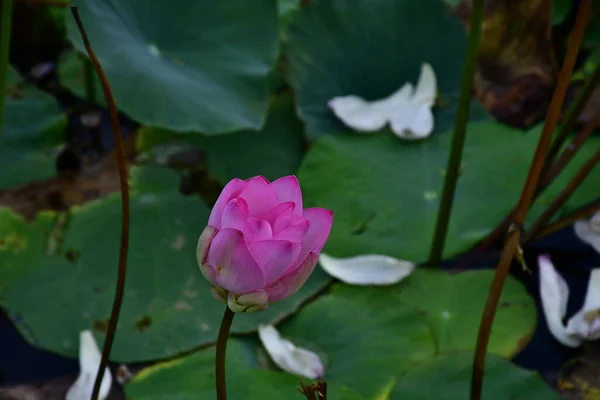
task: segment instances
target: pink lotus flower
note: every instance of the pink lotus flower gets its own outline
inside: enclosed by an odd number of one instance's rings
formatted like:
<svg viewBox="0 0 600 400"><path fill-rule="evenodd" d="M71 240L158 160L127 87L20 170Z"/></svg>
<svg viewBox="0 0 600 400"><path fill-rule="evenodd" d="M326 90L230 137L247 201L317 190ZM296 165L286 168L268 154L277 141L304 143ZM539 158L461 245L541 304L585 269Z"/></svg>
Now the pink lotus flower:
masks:
<svg viewBox="0 0 600 400"><path fill-rule="evenodd" d="M197 259L203 276L213 285L212 292L216 299L227 304L233 312L251 312L267 309L269 304L286 298L295 293L306 281L316 266L320 253L329 235L333 220L333 212L322 208L302 208L302 194L297 178L293 176L282 177L271 183L261 175L247 180L232 179L224 188L212 210L207 226L200 236L197 247Z"/></svg>

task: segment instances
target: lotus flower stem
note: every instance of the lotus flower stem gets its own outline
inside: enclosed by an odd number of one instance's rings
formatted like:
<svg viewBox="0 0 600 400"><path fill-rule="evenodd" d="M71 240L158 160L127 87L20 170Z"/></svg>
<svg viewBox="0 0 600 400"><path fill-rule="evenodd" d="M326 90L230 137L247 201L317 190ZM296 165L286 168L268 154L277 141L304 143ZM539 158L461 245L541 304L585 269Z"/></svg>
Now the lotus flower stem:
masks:
<svg viewBox="0 0 600 400"><path fill-rule="evenodd" d="M470 21L470 28L465 59L465 65L462 72L461 87L458 103L458 107L455 120L454 133L447 165L443 188L429 260L429 264L436 265L441 264L455 194L466 136L466 132L472 95L473 82L475 73L480 39L484 5L484 0L474 0Z"/></svg>
<svg viewBox="0 0 600 400"><path fill-rule="evenodd" d="M521 230L532 202L536 193L544 163L550 147L554 130L558 121L570 79L581 44L586 25L590 16L591 0L583 0L580 4L574 28L570 39L565 58L552 99L544 125L517 208L512 216L509 232L491 286L480 323L473 365L470 400L480 400L481 398L484 370L484 365L489 338L498 304L510 266L513 260L520 241Z"/></svg>
<svg viewBox="0 0 600 400"><path fill-rule="evenodd" d="M523 237L521 241L525 243L536 237L543 229L552 218L571 196L574 192L589 175L594 168L600 161L600 150L597 150L588 160L573 179L566 187L553 201L540 217L534 222L528 232Z"/></svg>
<svg viewBox="0 0 600 400"><path fill-rule="evenodd" d="M109 358L115 335L123 298L127 269L127 256L129 241L130 210L129 205L129 191L127 175L125 154L115 101L107 78L92 48L78 13L76 6L71 6L71 11L81 35L87 52L100 81L110 116L115 143L120 185L122 205L122 222L118 272L114 299L102 352L101 362L95 380L91 400L97 400L102 380Z"/></svg>
<svg viewBox="0 0 600 400"><path fill-rule="evenodd" d="M231 326L235 313L226 305L221 324L216 345L215 375L216 379L216 384L217 400L227 400L225 365L226 355L226 347Z"/></svg>
<svg viewBox="0 0 600 400"><path fill-rule="evenodd" d="M9 57L10 50L11 30L13 0L0 0L1 4L0 15L0 140L2 137L2 132L4 109L4 105L6 94L6 88L8 75Z"/></svg>

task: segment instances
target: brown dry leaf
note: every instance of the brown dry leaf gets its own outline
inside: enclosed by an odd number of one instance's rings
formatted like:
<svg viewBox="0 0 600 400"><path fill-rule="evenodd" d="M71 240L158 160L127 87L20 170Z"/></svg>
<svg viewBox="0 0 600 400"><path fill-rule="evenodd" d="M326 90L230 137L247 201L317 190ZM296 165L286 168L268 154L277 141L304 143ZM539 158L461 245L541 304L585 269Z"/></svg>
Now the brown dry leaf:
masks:
<svg viewBox="0 0 600 400"><path fill-rule="evenodd" d="M72 206L79 205L103 197L120 190L118 170L115 153L114 152L96 164L84 166L79 174L65 174L41 181L35 181L19 187L0 190L0 207L7 207L29 219L34 217L39 210L64 210ZM130 160L134 157L134 134L124 142L126 157Z"/></svg>
<svg viewBox="0 0 600 400"><path fill-rule="evenodd" d="M544 118L553 92L557 72L557 68L551 37L551 0L486 0L477 72L475 78L475 95L498 120L516 127L527 128ZM456 8L456 12L463 23L468 27L472 4L472 0L465 0Z"/></svg>

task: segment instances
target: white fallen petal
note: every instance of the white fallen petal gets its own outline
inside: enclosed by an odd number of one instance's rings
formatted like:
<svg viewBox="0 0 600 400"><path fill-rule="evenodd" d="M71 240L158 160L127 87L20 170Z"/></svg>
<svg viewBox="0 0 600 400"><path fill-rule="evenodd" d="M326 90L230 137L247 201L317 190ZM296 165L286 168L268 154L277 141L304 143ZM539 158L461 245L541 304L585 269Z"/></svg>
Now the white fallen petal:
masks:
<svg viewBox="0 0 600 400"><path fill-rule="evenodd" d="M68 390L66 396L66 400L90 400L92 393L95 379L101 360L101 354L95 341L91 331L87 330L80 333L80 348L79 352L80 370L79 376L72 386ZM104 400L109 394L112 384L112 377L109 368L106 368L100 388L99 396L99 400Z"/></svg>
<svg viewBox="0 0 600 400"><path fill-rule="evenodd" d="M564 279L560 276L547 256L539 256L538 260L540 275L540 294L544 313L547 324L550 331L557 340L566 346L571 347L577 347L581 345L582 341L581 339L569 335L562 321L565 316L569 293L569 289Z"/></svg>
<svg viewBox="0 0 600 400"><path fill-rule="evenodd" d="M297 347L289 341L281 337L279 333L273 325L264 325L260 324L258 330L258 334L263 345L271 358L278 367L287 372L305 377L309 379L323 378L324 368L318 355L308 350Z"/></svg>
<svg viewBox="0 0 600 400"><path fill-rule="evenodd" d="M417 103L422 103L431 106L433 105L437 96L437 86L436 77L433 69L429 63L423 63L421 69L420 76L417 84L413 98L413 101Z"/></svg>
<svg viewBox="0 0 600 400"><path fill-rule="evenodd" d="M428 137L433 130L434 126L434 118L431 110L431 106L426 104L417 105L416 108L412 103L410 105L393 115L390 120L391 128L395 135L403 139L412 140L419 140Z"/></svg>
<svg viewBox="0 0 600 400"><path fill-rule="evenodd" d="M416 265L414 263L397 259L389 256L379 255L363 255L347 258L337 258L321 253L319 259L319 264L327 273L345 283L356 285L391 285L399 282L411 274Z"/></svg>
<svg viewBox="0 0 600 400"><path fill-rule="evenodd" d="M387 121L385 113L378 109L378 105L370 103L357 96L344 96L342 97L337 97L329 101L328 105L337 117L340 119L348 126L359 132L370 132L380 130L386 125Z"/></svg>
<svg viewBox="0 0 600 400"><path fill-rule="evenodd" d="M592 270L589 281L585 300L582 309L569 320L566 329L567 333L583 340L595 340L600 338L600 268Z"/></svg>
<svg viewBox="0 0 600 400"><path fill-rule="evenodd" d="M346 125L359 132L371 132L380 130L389 123L392 130L398 137L411 140L422 139L430 135L434 126L434 118L431 109L434 104L437 93L437 84L435 74L431 66L426 63L421 66L421 71L417 85L413 90L412 84L406 83L388 97L378 100L369 102L360 97L352 95L336 97L329 101L328 105L336 116Z"/></svg>
<svg viewBox="0 0 600 400"><path fill-rule="evenodd" d="M593 247L600 254L600 212L595 214L592 218L588 220L584 220L576 221L574 225L574 230L576 235L583 241L587 243Z"/></svg>

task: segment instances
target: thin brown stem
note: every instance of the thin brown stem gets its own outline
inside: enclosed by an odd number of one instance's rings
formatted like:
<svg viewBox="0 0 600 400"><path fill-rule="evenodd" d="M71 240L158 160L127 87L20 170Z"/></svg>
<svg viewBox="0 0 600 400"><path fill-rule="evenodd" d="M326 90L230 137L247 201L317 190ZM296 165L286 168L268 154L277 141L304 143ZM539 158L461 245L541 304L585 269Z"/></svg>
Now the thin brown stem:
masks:
<svg viewBox="0 0 600 400"><path fill-rule="evenodd" d="M117 279L115 293L102 353L99 369L95 379L91 400L97 400L105 369L108 363L115 335L123 299L127 269L127 258L129 239L130 210L129 205L129 192L125 154L116 105L108 80L90 43L76 7L71 5L71 11L81 35L84 45L100 81L104 94L111 121L115 144L119 176L122 206L121 236Z"/></svg>
<svg viewBox="0 0 600 400"><path fill-rule="evenodd" d="M226 354L226 350L229 333L233 319L235 314L227 305L222 319L217 341L216 346L215 374L216 380L216 384L217 400L227 400L226 379L226 370L225 366Z"/></svg>
<svg viewBox="0 0 600 400"><path fill-rule="evenodd" d="M594 118L586 124L581 131L564 150L553 164L549 168L546 164L542 171L543 177L538 184L534 196L534 200L555 180L566 167L591 135L596 127L600 124L600 112ZM511 221L511 217L516 210L516 205L486 237L483 241L476 245L475 249L469 252L461 259L456 264L452 269L457 270L463 269L468 265L480 254L501 238L502 234L508 229ZM545 159L549 161L549 156Z"/></svg>
<svg viewBox="0 0 600 400"><path fill-rule="evenodd" d="M553 201L540 217L534 222L529 230L523 237L521 241L525 243L537 236L571 196L574 192L589 175L600 160L600 149L588 159L588 160L573 179Z"/></svg>
<svg viewBox="0 0 600 400"><path fill-rule="evenodd" d="M531 240L536 240L554 233L571 225L578 220L588 218L595 214L596 212L600 211L600 201L596 201L582 207L562 218L547 226Z"/></svg>
<svg viewBox="0 0 600 400"><path fill-rule="evenodd" d="M544 177L543 183L540 192L550 185L569 163L593 133L595 128L600 124L600 111L592 120L585 124L584 128L582 130L563 151L553 165L549 168L547 173Z"/></svg>
<svg viewBox="0 0 600 400"><path fill-rule="evenodd" d="M565 123L561 127L557 135L552 144L548 153L546 166L548 167L554 163L558 154L561 150L566 142L578 118L595 89L600 82L600 63L594 70L589 80L585 85L572 107L569 110L565 119ZM541 174L544 176L547 174Z"/></svg>
<svg viewBox="0 0 600 400"><path fill-rule="evenodd" d="M475 400L480 400L482 391L485 359L491 330L499 301L511 264L520 241L521 230L529 209L534 197L547 154L551 144L553 132L558 121L577 55L579 51L585 28L589 19L591 4L591 0L583 0L579 8L575 24L567 50L564 63L559 74L558 80L539 141L532 162L517 208L512 216L508 237L501 255L483 312L478 334L473 366L470 399Z"/></svg>

